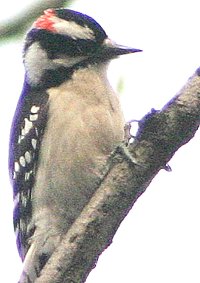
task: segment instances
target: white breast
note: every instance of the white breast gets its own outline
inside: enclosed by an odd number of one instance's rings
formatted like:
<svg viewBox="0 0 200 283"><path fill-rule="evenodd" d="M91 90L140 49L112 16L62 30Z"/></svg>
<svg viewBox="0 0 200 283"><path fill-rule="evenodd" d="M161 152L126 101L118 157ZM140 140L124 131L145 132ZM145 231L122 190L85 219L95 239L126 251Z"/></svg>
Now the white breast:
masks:
<svg viewBox="0 0 200 283"><path fill-rule="evenodd" d="M94 191L100 169L106 161L108 156L123 139L124 133L124 120L117 97L114 93L107 81L105 74L105 68L100 70L95 67L91 67L88 71L82 70L77 71L73 76L72 80L64 83L58 88L53 88L49 89L49 117L48 122L43 139L40 152L40 161L37 174L37 181L34 188L35 206L36 215L44 207L51 205L52 216L50 221L52 226L54 221L60 225L59 229L66 231L88 201Z"/></svg>

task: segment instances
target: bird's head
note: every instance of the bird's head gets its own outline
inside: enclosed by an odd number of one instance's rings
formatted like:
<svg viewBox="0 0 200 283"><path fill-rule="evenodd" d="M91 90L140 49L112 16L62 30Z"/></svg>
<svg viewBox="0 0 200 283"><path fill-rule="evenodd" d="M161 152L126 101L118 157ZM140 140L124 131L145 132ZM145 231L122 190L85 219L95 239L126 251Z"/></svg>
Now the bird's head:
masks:
<svg viewBox="0 0 200 283"><path fill-rule="evenodd" d="M74 71L81 67L86 67L91 64L96 64L108 61L120 55L142 51L139 49L131 48L119 45L110 40L101 26L92 18L84 14L68 9L49 9L33 23L32 29L27 34L24 49L24 60L27 77L30 85L37 86L41 84L45 84L45 82L55 80L55 84L64 79L63 76L70 77ZM61 70L62 76L59 78ZM56 75L55 70L58 71Z"/></svg>

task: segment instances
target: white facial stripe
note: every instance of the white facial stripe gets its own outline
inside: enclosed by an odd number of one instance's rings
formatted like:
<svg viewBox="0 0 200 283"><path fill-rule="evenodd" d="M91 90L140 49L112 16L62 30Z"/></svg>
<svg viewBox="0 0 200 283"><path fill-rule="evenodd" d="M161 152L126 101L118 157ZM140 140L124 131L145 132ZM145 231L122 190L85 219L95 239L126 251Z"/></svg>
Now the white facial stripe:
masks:
<svg viewBox="0 0 200 283"><path fill-rule="evenodd" d="M28 49L25 55L24 60L25 66L28 76L29 82L33 85L35 85L40 82L40 80L43 74L46 70L51 70L58 68L60 65L66 67L71 67L75 64L78 63L87 58L87 57L82 56L76 57L70 57L64 56L59 58L53 59L49 59L45 50L43 50L38 42L34 42ZM36 114L39 110L39 108L35 106L31 108L31 110L32 114ZM39 117L35 116L32 116L31 121L35 121ZM24 135L23 132L22 135Z"/></svg>
<svg viewBox="0 0 200 283"><path fill-rule="evenodd" d="M94 40L95 38L94 32L87 26L82 26L72 21L69 21L57 18L58 17L55 17L53 26L57 32L58 33L62 34L67 35L72 38L76 40L77 39L85 39Z"/></svg>
<svg viewBox="0 0 200 283"><path fill-rule="evenodd" d="M54 63L61 65L68 68L75 65L76 64L83 61L89 57L84 56L74 57L69 57L65 56L64 58L58 58L53 60Z"/></svg>

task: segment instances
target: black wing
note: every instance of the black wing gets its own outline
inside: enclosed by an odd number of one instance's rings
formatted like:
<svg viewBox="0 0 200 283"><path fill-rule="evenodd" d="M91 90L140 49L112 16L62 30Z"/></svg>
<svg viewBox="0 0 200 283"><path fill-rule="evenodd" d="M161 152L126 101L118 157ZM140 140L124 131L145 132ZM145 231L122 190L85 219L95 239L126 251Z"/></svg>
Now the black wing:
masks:
<svg viewBox="0 0 200 283"><path fill-rule="evenodd" d="M12 181L14 200L14 227L16 234L18 251L23 261L29 246L28 240L34 232L34 226L31 222L32 212L32 191L34 184L37 167L41 140L45 129L48 109L48 96L45 90L33 90L25 82L21 96L19 100L13 121L11 132L10 141L9 164L10 177Z"/></svg>

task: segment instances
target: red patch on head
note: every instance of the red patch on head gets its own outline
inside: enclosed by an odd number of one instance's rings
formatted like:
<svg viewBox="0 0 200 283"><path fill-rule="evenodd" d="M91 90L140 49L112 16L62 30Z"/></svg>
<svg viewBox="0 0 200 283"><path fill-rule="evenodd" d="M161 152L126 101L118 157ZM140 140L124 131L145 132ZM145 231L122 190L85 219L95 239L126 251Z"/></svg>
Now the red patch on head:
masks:
<svg viewBox="0 0 200 283"><path fill-rule="evenodd" d="M53 18L56 16L55 10L51 9L46 9L48 10L45 10L43 15L41 16L34 22L33 27L40 29L45 29L51 31L55 31L54 24L55 23Z"/></svg>

